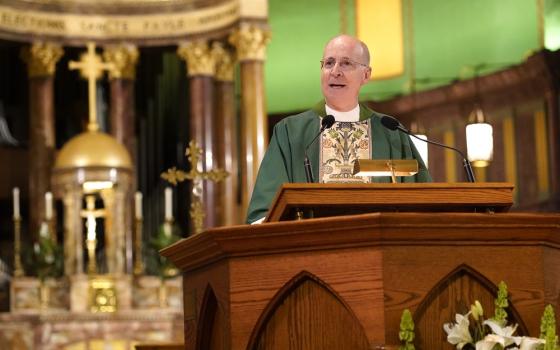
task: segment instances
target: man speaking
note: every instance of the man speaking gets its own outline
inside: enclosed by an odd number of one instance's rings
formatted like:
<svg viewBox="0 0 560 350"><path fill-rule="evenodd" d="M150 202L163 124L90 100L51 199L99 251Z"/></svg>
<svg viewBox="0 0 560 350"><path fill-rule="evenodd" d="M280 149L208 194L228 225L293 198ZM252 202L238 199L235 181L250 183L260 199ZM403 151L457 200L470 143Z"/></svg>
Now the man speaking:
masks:
<svg viewBox="0 0 560 350"><path fill-rule="evenodd" d="M383 127L380 121L383 114L373 111L358 102L360 88L369 81L372 69L369 65L370 57L368 47L356 38L346 35L340 35L330 40L325 47L321 64L321 88L324 99L312 109L299 114L285 118L275 125L269 146L261 164L248 210L247 223L254 223L263 220L279 187L284 183L307 182L310 178L310 173L315 174L312 181L323 183L346 183L391 182L391 177L379 177L371 178L352 175L353 166L356 159L417 159L420 171L413 177L400 177L401 182L430 182L431 178L418 152L407 135ZM325 130L315 142L313 141L321 130ZM307 171L303 161L309 164Z"/></svg>

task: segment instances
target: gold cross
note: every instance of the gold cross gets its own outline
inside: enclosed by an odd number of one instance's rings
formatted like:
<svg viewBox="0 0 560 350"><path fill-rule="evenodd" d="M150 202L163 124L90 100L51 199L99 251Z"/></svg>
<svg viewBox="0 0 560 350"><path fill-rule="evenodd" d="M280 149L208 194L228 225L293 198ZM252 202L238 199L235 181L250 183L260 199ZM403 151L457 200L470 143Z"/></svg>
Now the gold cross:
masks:
<svg viewBox="0 0 560 350"><path fill-rule="evenodd" d="M115 68L114 64L103 62L101 56L95 53L95 45L93 42L87 43L87 52L80 55L80 61L69 61L69 69L74 70L79 69L81 77L88 80L89 119L88 128L89 131L97 131L99 128L96 117L97 116L96 107L96 80L101 78L105 70L114 70Z"/></svg>
<svg viewBox="0 0 560 350"><path fill-rule="evenodd" d="M194 140L191 140L185 154L189 161L191 168L189 172L184 172L173 167L161 174L161 177L173 185L186 180L191 180L193 184L191 195L191 204L190 215L193 225L195 234L202 232L203 228L203 220L206 215L202 206L202 180L207 180L219 182L225 179L230 173L220 168L204 172L198 171L198 163L204 150L200 149Z"/></svg>
<svg viewBox="0 0 560 350"><path fill-rule="evenodd" d="M106 214L106 209L95 209L95 198L92 194L85 197L86 201L86 209L81 210L80 215L81 217L86 218L86 222L88 237L92 237L96 235L95 228L95 219L104 217Z"/></svg>

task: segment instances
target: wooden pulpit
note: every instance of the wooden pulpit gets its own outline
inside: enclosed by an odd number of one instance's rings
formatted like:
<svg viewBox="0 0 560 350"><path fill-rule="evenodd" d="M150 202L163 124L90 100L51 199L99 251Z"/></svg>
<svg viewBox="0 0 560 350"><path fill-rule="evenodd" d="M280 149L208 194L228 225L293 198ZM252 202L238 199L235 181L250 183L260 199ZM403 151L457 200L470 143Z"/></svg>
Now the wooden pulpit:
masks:
<svg viewBox="0 0 560 350"><path fill-rule="evenodd" d="M558 307L560 292L560 215L506 213L512 202L512 186L507 184L375 184L345 187L313 184L309 185L285 185L276 198L268 219L275 222L212 229L174 244L162 251L184 272L185 349L396 349L401 314L406 307L411 310L416 326L416 347L425 350L454 349L447 341L442 325L455 319L453 314L466 312L475 299L481 302L487 315L493 314L493 302L498 283L503 280L509 287L510 297L509 320L519 324L518 333L538 336L540 317L547 303ZM289 217L295 208L313 209L316 218L297 221L278 221Z"/></svg>

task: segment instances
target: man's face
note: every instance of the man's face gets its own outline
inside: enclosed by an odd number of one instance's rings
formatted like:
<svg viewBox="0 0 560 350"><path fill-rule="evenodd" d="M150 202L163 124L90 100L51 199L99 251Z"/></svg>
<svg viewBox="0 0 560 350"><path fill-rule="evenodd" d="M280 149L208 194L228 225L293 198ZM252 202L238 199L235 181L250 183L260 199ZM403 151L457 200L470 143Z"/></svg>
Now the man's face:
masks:
<svg viewBox="0 0 560 350"><path fill-rule="evenodd" d="M323 58L323 66L321 72L321 83L322 91L327 103L330 107L340 111L345 111L350 110L355 107L358 102L358 97L361 86L368 82L371 74L371 68L367 66L361 47L358 41L350 37L338 37L330 41L325 48Z"/></svg>

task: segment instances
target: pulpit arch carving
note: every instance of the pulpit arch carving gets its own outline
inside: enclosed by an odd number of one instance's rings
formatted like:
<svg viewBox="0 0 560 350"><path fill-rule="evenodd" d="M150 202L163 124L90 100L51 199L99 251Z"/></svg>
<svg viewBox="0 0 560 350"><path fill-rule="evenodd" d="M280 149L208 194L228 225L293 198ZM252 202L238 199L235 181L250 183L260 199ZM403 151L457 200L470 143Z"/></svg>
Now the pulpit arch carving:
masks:
<svg viewBox="0 0 560 350"><path fill-rule="evenodd" d="M492 317L494 312L494 301L498 290L498 286L477 270L466 264L461 264L445 276L429 291L413 313L413 318L416 325L416 338L415 343L422 349L424 344L439 344L439 336L444 338L443 324L454 321L456 313L466 314L475 300L479 300L483 307L485 319ZM509 305L506 310L508 314L508 323L518 324L517 335L528 335L528 329L509 297ZM427 324L434 324L433 317L439 317L442 328L437 332Z"/></svg>
<svg viewBox="0 0 560 350"><path fill-rule="evenodd" d="M284 347L276 341L280 338L289 339L291 346L299 342L310 343L322 348L319 343L322 339L310 335L292 334L287 337L277 337L283 331L272 330L278 323L278 319L275 320L275 316L280 313L288 314L291 312L301 319L305 319L302 323L308 326L298 329L308 331L312 329L321 328L316 324L312 328L305 321L309 321L314 308L321 309L321 316L332 329L328 331L340 333L340 335L332 337L354 349L369 349L369 343L364 328L350 307L331 286L309 271L304 270L296 275L281 288L277 292L267 305L256 323L251 335L247 348L252 350L274 348L280 349ZM292 306L284 306L295 298L305 306L299 308ZM279 328L299 327L293 324L286 326L279 326ZM341 348L335 345L330 344L334 348ZM305 296L308 292L310 296Z"/></svg>

